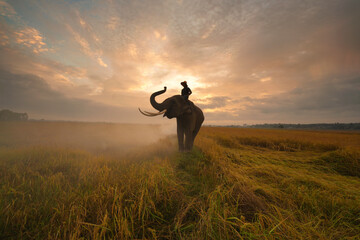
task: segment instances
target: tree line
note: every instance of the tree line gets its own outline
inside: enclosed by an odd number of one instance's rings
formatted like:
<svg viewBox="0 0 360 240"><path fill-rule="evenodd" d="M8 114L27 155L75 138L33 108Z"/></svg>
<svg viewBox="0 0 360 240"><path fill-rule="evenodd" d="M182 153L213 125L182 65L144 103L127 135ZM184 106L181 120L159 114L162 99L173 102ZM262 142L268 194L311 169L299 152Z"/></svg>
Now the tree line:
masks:
<svg viewBox="0 0 360 240"><path fill-rule="evenodd" d="M28 119L28 114L26 113L20 113L14 112L10 110L6 109L0 111L0 121L27 121Z"/></svg>

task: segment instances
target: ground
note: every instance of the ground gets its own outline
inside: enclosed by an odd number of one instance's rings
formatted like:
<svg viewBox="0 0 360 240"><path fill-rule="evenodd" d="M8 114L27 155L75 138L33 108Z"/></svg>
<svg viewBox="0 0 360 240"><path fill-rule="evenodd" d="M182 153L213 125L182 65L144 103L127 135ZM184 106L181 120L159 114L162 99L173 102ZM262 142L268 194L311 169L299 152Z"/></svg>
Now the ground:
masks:
<svg viewBox="0 0 360 240"><path fill-rule="evenodd" d="M189 153L177 153L176 135L152 138L161 127L113 124L77 123L18 122L14 123L0 123L0 227L0 239L218 239L360 239L360 134L356 132L274 130L203 127L197 137L194 150Z"/></svg>

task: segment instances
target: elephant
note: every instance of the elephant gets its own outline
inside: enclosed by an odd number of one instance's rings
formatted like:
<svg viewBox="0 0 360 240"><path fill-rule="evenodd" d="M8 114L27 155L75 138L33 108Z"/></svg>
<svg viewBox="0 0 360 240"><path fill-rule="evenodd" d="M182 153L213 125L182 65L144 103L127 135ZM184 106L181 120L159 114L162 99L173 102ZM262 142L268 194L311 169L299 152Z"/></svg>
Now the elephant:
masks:
<svg viewBox="0 0 360 240"><path fill-rule="evenodd" d="M156 102L155 97L162 94L166 92L167 88L164 86L164 90L158 91L153 93L150 97L150 102L153 107L160 112L156 113L144 112L139 108L139 110L143 115L152 117L163 114L163 118L165 116L170 119L176 118L177 122L177 133L179 152L187 151L191 151L193 147L194 140L199 131L204 120L204 115L201 109L192 102L184 98L184 96L179 95L175 95L166 99L161 103ZM185 145L184 142L184 135L185 137Z"/></svg>

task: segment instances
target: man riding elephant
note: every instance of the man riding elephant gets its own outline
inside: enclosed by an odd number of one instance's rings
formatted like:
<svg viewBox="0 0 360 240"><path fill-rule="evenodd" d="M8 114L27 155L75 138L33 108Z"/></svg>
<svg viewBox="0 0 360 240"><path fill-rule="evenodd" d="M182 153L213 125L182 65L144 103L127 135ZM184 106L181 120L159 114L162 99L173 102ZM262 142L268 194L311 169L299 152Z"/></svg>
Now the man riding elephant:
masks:
<svg viewBox="0 0 360 240"><path fill-rule="evenodd" d="M181 94L187 101L189 97L192 93L191 89L188 86L186 81L182 81L184 82L181 82L181 84L183 87L182 92L181 90Z"/></svg>

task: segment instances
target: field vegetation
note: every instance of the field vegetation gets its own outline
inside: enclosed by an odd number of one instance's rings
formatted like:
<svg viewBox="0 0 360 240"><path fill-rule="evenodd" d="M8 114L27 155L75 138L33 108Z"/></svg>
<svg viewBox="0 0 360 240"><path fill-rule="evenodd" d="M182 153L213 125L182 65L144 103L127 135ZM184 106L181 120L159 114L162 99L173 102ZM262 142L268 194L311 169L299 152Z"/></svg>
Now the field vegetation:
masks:
<svg viewBox="0 0 360 240"><path fill-rule="evenodd" d="M175 135L154 138L161 126L130 125L90 123L5 122L0 124L0 239L360 239L360 134L355 132L280 130L205 127L201 129L193 151L188 153L178 153Z"/></svg>

